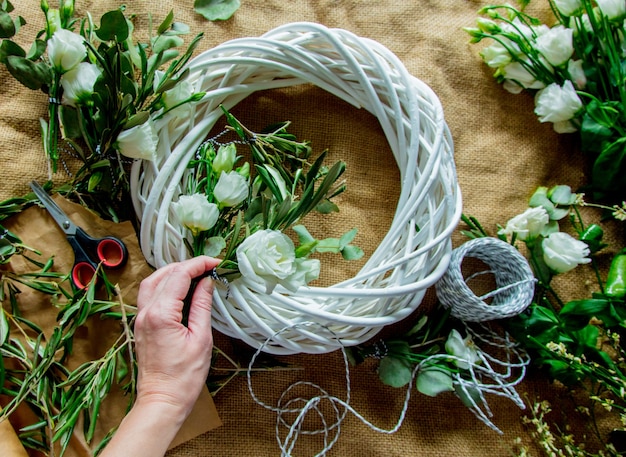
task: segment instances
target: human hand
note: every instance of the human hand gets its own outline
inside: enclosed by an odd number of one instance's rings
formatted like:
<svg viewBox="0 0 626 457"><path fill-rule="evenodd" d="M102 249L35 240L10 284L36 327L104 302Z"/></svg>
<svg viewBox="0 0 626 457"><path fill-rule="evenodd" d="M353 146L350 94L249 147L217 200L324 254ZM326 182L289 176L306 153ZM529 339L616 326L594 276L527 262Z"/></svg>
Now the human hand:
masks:
<svg viewBox="0 0 626 457"><path fill-rule="evenodd" d="M215 268L220 261L203 255L183 262L174 263L159 269L141 282L137 302L138 309L135 324L136 351L138 364L137 403L155 403L169 407L172 414L180 414L183 419L189 414L205 382L209 370L213 343L211 328L211 314L213 283L210 278L205 278L200 281L192 297L187 326L182 325L183 301L188 292L193 279Z"/></svg>

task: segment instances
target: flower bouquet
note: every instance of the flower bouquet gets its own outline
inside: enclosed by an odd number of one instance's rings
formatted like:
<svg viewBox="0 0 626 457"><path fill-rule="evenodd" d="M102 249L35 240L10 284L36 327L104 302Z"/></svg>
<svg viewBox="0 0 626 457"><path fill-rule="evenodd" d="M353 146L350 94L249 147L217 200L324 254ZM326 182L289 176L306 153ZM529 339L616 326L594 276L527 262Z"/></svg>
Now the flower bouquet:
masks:
<svg viewBox="0 0 626 457"><path fill-rule="evenodd" d="M522 8L518 9L510 5L488 6L481 9L476 28L466 28L474 44L488 38L492 43L480 52L485 63L495 69L494 77L506 90L516 94L526 90L535 94L535 112L540 122L551 122L558 133L578 133L581 148L590 162L589 190L596 201L606 201L619 204L626 199L626 157L624 128L626 120L624 109L626 100L624 60L626 56L624 48L624 19L626 15L626 4L620 0L550 0L549 4L554 15L554 23L546 24L524 12L524 8L530 1L519 1Z"/></svg>

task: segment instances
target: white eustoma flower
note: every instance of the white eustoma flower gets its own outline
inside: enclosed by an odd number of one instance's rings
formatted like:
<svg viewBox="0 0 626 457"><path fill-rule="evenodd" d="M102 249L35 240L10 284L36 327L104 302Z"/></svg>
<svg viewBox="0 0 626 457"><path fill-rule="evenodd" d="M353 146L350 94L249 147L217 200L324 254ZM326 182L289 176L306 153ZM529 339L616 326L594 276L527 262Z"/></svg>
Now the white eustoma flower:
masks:
<svg viewBox="0 0 626 457"><path fill-rule="evenodd" d="M579 97L571 81L567 79L561 87L557 83L553 83L538 92L535 99L535 113L541 122L550 122L557 123L571 120L583 106L582 102Z"/></svg>
<svg viewBox="0 0 626 457"><path fill-rule="evenodd" d="M503 229L498 232L507 236L511 236L516 232L518 240L525 240L534 238L541 234L544 229L549 222L549 215L545 208L540 206L536 207L528 208L525 212L514 217L508 221L504 229Z"/></svg>
<svg viewBox="0 0 626 457"><path fill-rule="evenodd" d="M499 42L495 42L495 43L482 49L479 54L480 54L484 61L489 67L496 68L506 65L510 63L512 58L510 53L504 45Z"/></svg>
<svg viewBox="0 0 626 457"><path fill-rule="evenodd" d="M472 340L471 336L468 335L464 340L455 328L450 333L445 344L445 349L448 354L455 356L453 363L458 367L462 369L469 369L470 365L474 364L480 360L477 349Z"/></svg>
<svg viewBox="0 0 626 457"><path fill-rule="evenodd" d="M574 238L568 234L563 232L555 232L543 240L542 244L544 261L549 268L556 273L563 273L571 270L579 264L584 264L592 261L587 257L590 252L587 244Z"/></svg>
<svg viewBox="0 0 626 457"><path fill-rule="evenodd" d="M71 106L75 107L88 101L93 93L95 82L101 74L101 71L97 65L86 62L82 62L61 76L60 82L63 88L62 103Z"/></svg>
<svg viewBox="0 0 626 457"><path fill-rule="evenodd" d="M582 11L583 5L581 0L553 0L555 5L559 12L565 16L573 16Z"/></svg>
<svg viewBox="0 0 626 457"><path fill-rule="evenodd" d="M218 150L215 158L212 163L212 170L215 175L218 176L223 172L229 173L228 172L232 171L237 159L237 150L235 144L231 143L232 144L224 145L220 146Z"/></svg>
<svg viewBox="0 0 626 457"><path fill-rule="evenodd" d="M220 204L221 207L235 207L246 199L249 192L249 188L247 180L241 175L235 171L231 171L227 173L222 172L213 190L213 194L215 198Z"/></svg>
<svg viewBox="0 0 626 457"><path fill-rule="evenodd" d="M622 0L596 0L598 7L603 14L609 19L619 19L626 15L626 1Z"/></svg>
<svg viewBox="0 0 626 457"><path fill-rule="evenodd" d="M551 28L548 32L537 37L536 42L536 48L552 66L560 66L567 62L574 52L573 43L573 30L560 25Z"/></svg>
<svg viewBox="0 0 626 457"><path fill-rule="evenodd" d="M280 231L267 229L257 231L245 239L238 247L236 253L239 270L244 278L265 287L265 292L270 294L278 283L292 291L295 291L317 277L319 273L319 262L312 262L305 259L296 259L295 252L295 247L291 239Z"/></svg>
<svg viewBox="0 0 626 457"><path fill-rule="evenodd" d="M206 195L199 193L189 195L181 195L177 201L172 203L172 209L182 224L191 231L194 236L201 232L211 229L216 223L219 217L219 211L217 205L208 201Z"/></svg>
<svg viewBox="0 0 626 457"><path fill-rule="evenodd" d="M583 60L574 60L572 59L568 62L567 69L570 79L573 83L576 89L582 90L586 86L587 80L583 67Z"/></svg>
<svg viewBox="0 0 626 457"><path fill-rule="evenodd" d="M133 127L120 132L115 143L116 149L123 155L130 158L146 160L151 161L155 160L156 156L158 140L158 136L153 126L152 121L148 120L142 124Z"/></svg>
<svg viewBox="0 0 626 457"><path fill-rule="evenodd" d="M507 65L502 68L502 73L505 79L510 81L515 86L520 87L519 91L511 86L503 85L509 92L518 93L523 88L528 89L541 89L546 85L535 78L521 62L516 61Z"/></svg>
<svg viewBox="0 0 626 457"><path fill-rule="evenodd" d="M292 274L280 282L281 285L292 291L297 291L300 286L303 286L318 278L320 273L320 263L319 259L295 258L295 269Z"/></svg>
<svg viewBox="0 0 626 457"><path fill-rule="evenodd" d="M67 72L76 66L85 59L87 52L83 37L66 29L58 29L47 42L47 48L48 56L53 67L57 71L61 73Z"/></svg>

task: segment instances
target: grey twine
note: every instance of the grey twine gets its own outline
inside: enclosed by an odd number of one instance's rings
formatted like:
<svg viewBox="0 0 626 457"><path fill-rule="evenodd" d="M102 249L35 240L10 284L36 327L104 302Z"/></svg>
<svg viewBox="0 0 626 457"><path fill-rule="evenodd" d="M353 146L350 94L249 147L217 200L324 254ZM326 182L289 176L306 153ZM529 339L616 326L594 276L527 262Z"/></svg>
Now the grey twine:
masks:
<svg viewBox="0 0 626 457"><path fill-rule="evenodd" d="M526 258L512 245L499 239L490 237L472 239L452 251L449 267L441 279L437 282L436 287L437 296L444 307L450 308L453 316L467 322L479 322L510 317L520 313L530 304L533 298L535 284L536 280ZM467 283L476 276L489 273L494 274L496 289L481 296L476 295ZM477 258L489 266L489 270L478 272L464 279L461 266L465 257ZM491 304L484 301L492 297Z"/></svg>

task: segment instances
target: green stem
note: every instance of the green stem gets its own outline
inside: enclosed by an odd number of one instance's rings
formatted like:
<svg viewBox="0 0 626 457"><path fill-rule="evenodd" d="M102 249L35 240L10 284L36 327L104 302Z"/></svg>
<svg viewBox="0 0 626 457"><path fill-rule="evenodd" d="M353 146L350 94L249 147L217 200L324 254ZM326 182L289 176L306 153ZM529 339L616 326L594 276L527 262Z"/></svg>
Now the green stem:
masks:
<svg viewBox="0 0 626 457"><path fill-rule="evenodd" d="M59 88L61 75L56 72L54 72L53 80L50 91L49 110L49 116L47 133L46 138L46 144L43 145L50 164L52 168L52 173L56 173L57 169L58 157L58 108L60 103L59 96Z"/></svg>

